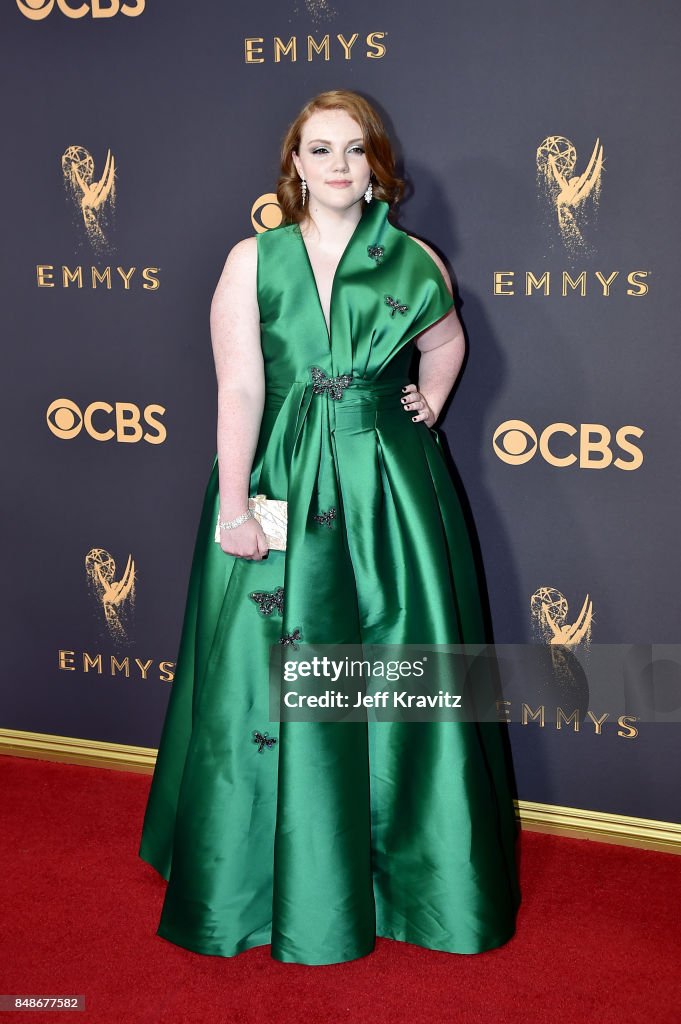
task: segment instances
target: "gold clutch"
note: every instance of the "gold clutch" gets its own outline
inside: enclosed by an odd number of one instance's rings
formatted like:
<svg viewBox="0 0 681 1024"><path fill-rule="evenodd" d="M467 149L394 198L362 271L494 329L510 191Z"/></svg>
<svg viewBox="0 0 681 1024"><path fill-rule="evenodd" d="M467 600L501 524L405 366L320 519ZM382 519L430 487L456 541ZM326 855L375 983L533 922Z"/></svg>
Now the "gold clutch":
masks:
<svg viewBox="0 0 681 1024"><path fill-rule="evenodd" d="M259 522L265 534L269 548L276 550L286 550L287 527L287 500L268 499L264 494L257 494L249 498L248 505L253 510L255 519ZM220 544L220 516L218 511L214 540Z"/></svg>

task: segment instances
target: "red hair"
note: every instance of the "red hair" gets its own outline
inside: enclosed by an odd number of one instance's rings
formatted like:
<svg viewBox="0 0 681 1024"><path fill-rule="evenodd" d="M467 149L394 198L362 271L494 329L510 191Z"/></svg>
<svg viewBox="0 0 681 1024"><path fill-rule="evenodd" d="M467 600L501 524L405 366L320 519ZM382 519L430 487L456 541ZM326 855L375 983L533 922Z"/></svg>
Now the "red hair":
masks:
<svg viewBox="0 0 681 1024"><path fill-rule="evenodd" d="M313 113L324 110L344 110L358 123L361 129L366 157L374 177L373 186L373 197L393 205L399 201L404 191L404 181L395 174L395 157L391 143L380 116L373 106L361 96L353 91L340 89L322 92L309 101L302 109L287 131L282 143L280 174L276 191L278 201L281 208L283 223L300 223L306 215L301 202L300 179L291 154L299 150L303 126Z"/></svg>

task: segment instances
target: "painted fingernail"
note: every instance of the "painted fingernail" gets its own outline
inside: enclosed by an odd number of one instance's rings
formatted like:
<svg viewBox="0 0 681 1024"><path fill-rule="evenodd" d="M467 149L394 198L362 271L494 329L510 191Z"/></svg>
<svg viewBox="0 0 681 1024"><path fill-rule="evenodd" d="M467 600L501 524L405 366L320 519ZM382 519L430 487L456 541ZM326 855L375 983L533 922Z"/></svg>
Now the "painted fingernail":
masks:
<svg viewBox="0 0 681 1024"><path fill-rule="evenodd" d="M413 416L412 419L414 421L416 421L418 417L417 416Z"/></svg>

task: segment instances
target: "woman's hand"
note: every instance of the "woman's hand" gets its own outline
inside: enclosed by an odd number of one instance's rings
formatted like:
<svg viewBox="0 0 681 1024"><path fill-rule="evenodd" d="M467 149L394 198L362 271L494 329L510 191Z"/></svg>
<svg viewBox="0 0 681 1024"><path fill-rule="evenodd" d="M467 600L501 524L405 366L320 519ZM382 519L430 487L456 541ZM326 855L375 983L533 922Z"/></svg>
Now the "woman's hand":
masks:
<svg viewBox="0 0 681 1024"><path fill-rule="evenodd" d="M416 384L410 383L403 389L406 393L401 400L404 409L411 413L413 421L417 422L421 421L425 422L428 427L432 427L437 417L433 411L425 398L417 389Z"/></svg>
<svg viewBox="0 0 681 1024"><path fill-rule="evenodd" d="M255 560L261 560L269 553L269 547L262 527L256 519L252 518L242 523L237 527L229 530L221 530L221 548L225 553L246 559Z"/></svg>

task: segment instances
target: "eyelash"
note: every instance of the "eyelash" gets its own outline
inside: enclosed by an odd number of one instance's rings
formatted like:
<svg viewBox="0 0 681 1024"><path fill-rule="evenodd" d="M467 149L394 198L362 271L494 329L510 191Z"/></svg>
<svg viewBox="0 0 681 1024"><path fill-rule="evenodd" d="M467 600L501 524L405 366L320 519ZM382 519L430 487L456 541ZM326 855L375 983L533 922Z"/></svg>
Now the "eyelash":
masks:
<svg viewBox="0 0 681 1024"><path fill-rule="evenodd" d="M328 152L327 147L317 147L311 151L313 155L323 152ZM350 151L356 150L362 154L366 153L364 147L360 146L353 146Z"/></svg>

